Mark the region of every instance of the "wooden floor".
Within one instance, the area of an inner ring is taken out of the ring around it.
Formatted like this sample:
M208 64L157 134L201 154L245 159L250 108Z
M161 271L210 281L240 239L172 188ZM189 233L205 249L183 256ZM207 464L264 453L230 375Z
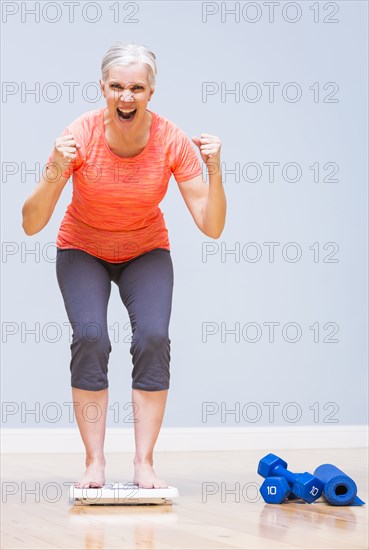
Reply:
M2 455L2 481L1 548L5 550L18 549L169 549L368 549L368 521L367 506L353 507L330 506L321 500L313 504L293 502L281 505L267 505L258 495L257 488L262 480L255 472L258 461L266 452L249 451L241 452L156 453L155 469L169 484L179 489L180 497L172 506L74 506L70 503L68 484L78 479L83 470L84 458L79 455ZM368 501L367 454L364 449L350 450L279 451L270 449L286 459L295 471L312 470L321 463L333 463L355 479L359 489L358 494L363 500ZM132 481L132 454L107 454L107 483L119 481Z

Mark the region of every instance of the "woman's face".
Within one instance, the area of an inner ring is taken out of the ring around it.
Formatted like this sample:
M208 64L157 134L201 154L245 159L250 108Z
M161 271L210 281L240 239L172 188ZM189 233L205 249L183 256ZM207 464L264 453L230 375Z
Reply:
M123 66L117 65L110 68L108 76L105 82L100 80L101 89L105 98L111 119L119 128L128 127L133 129L141 124L146 117L146 110L147 104L154 92L154 88L150 88L147 78L147 70L145 65L138 63L127 66ZM129 112L123 113L121 111L134 111L130 114Z

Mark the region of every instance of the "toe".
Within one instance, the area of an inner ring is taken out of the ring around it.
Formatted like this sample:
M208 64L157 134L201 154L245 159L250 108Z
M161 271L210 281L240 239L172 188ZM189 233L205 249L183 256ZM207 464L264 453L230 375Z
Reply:
M166 488L168 487L165 481L161 480L159 480L154 483L154 488L158 489L161 488Z
M90 487L93 488L100 488L102 487L102 483L97 481L94 481L90 482Z

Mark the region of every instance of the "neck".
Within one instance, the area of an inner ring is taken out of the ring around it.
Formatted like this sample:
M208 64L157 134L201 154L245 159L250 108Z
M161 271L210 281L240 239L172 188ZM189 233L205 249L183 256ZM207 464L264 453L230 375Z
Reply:
M144 115L143 120L137 127L128 127L124 128L124 124L122 124L120 128L115 121L112 121L110 114L108 110L106 110L104 119L105 121L105 125L109 127L114 136L116 136L116 139L123 144L128 144L140 143L145 137L150 127L152 115L146 110Z

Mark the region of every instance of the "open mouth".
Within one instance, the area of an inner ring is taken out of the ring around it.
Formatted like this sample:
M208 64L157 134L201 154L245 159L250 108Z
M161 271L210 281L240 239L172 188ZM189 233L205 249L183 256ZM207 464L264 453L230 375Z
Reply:
M133 119L136 113L137 109L122 110L118 108L117 107L117 111L118 117L122 120L129 120Z

